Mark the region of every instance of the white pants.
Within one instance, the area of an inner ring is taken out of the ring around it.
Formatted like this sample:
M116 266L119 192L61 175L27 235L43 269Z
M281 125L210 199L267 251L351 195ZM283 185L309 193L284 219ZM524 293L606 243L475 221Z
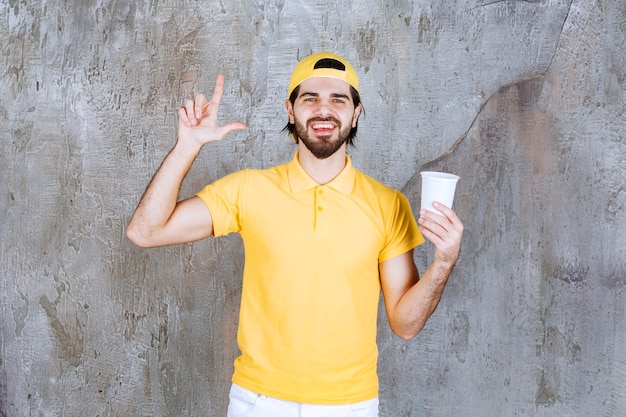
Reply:
M329 405L305 404L281 400L254 393L236 385L232 384L229 396L230 400L227 417L378 417L378 398L358 403L343 405Z

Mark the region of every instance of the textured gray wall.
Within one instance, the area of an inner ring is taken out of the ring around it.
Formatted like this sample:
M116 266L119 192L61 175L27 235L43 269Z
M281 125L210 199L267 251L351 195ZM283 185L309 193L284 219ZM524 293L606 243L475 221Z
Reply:
M204 149L180 191L186 197L217 177L244 167L266 167L289 160L295 147L281 130L286 121L284 102L290 71L298 58L326 48L349 58L360 73L366 111L352 156L358 168L405 192L418 210L420 168L446 169L462 176L455 205L466 226L461 258L436 312L422 333L409 343L391 335L383 315L379 327L382 417L419 416L626 416L626 121L626 6L623 0L465 0L330 1L64 0L39 1L1 0L0 13L0 416L224 416L233 358L237 355L235 336L243 254L238 236L144 251L127 242L123 230L150 178L175 140L176 109L194 92L211 90L215 75L223 71L228 79L221 113L223 121L241 120L250 127ZM434 254L428 243L415 254L422 271Z

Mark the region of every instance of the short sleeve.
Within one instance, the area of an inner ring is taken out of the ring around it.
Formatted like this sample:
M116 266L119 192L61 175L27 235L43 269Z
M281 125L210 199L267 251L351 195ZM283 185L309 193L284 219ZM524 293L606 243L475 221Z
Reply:
M241 226L243 223L243 203L245 196L249 174L248 170L243 170L228 175L208 185L196 194L207 206L213 220L214 236L224 236L230 233L241 231Z
M390 211L388 220L386 244L380 254L379 259L379 263L404 253L422 244L424 239L418 227L408 200L402 193L395 191L395 203Z

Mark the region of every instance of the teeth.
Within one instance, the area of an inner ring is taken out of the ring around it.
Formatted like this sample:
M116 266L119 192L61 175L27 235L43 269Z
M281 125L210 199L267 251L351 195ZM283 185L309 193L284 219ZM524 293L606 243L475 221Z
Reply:
M332 129L335 127L331 124L316 124L312 127L314 127L314 129Z

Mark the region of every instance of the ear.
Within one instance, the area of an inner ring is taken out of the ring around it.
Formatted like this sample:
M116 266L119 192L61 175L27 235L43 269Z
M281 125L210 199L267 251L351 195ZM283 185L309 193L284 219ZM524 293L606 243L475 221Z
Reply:
M293 110L293 106L290 100L286 100L286 108L288 115L289 119L289 123L294 124L295 124L295 120Z
M362 109L362 106L360 102L359 104L355 109L353 116L352 125L353 128L356 127L356 123L357 125L358 118Z

